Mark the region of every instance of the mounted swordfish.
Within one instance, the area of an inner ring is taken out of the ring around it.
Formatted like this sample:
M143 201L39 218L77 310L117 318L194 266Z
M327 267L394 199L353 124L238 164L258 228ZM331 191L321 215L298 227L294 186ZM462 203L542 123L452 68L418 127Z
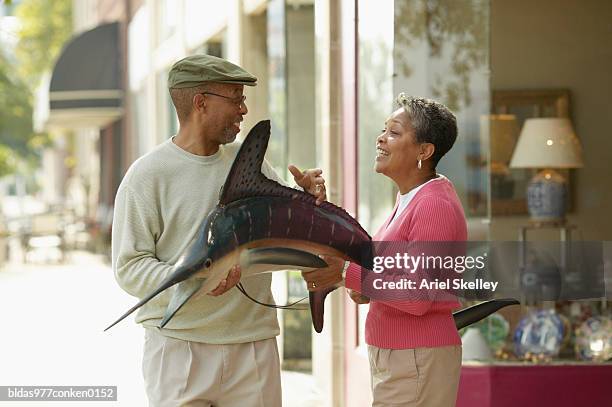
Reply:
M160 286L130 309L104 331L109 329L166 289L178 285L159 327L164 327L186 302L195 295L200 295L213 291L227 275L232 265L241 264L242 278L261 273L279 270L296 269L307 271L328 266L318 255L325 254L343 258L371 270L373 261L373 251L371 238L358 222L341 208L327 202L316 205L316 198L310 194L281 185L262 174L261 169L270 135L270 121L260 121L247 135L236 157L220 193L219 203L203 222L195 241L175 266L175 270ZM471 324L504 306L514 304L515 300L493 300L456 313L455 320L458 328ZM325 296L338 287L332 287L325 290L309 293L311 315L316 332L322 332Z
M261 169L270 135L270 121L260 121L249 133L242 144L221 190L218 204L203 222L195 242L175 266L175 271L160 286L129 310L105 330L110 328L163 291L178 284L160 326L164 327L176 313L192 296L204 294L213 290L226 277L232 265L241 264L242 278L264 272L292 269L309 270L328 266L318 255L325 254L340 257L372 269L371 238L358 222L342 209L328 202L315 205L316 198L308 193L281 185L262 174ZM323 302L328 292L310 293L310 307L315 329L320 333L323 325Z

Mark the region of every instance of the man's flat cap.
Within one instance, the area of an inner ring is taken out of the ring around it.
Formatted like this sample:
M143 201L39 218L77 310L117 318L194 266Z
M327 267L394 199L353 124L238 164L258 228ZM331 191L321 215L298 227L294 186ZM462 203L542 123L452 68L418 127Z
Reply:
M237 84L252 86L256 85L257 78L239 66L220 58L208 55L193 55L182 59L175 63L171 68L168 75L168 88L185 88L194 87L206 82Z

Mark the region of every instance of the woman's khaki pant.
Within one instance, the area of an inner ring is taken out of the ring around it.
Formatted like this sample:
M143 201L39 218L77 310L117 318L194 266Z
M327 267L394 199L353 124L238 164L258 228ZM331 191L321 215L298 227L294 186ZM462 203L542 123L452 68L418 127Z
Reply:
M373 407L401 406L406 407L455 407L461 364L461 345L432 348L423 348L396 350L384 349L369 345L368 350L371 372L373 399Z

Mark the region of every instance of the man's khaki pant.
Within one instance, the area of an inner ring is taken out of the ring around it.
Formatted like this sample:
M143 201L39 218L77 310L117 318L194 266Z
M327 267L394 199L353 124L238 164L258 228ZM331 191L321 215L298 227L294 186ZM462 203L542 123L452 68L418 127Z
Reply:
M216 345L191 342L166 337L146 328L143 362L143 371L147 396L151 407L234 407L276 407L282 405L279 357L275 338L242 344Z
M401 350L384 349L373 346L368 346L368 350L371 372L373 399L373 407L401 406L406 407L455 407L461 364L461 345L444 347L407 349Z

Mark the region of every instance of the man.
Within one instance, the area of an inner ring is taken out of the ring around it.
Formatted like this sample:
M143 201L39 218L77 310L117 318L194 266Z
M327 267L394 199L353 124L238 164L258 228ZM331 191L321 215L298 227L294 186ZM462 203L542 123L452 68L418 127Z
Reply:
M237 143L232 144L248 111L242 87L256 85L256 78L240 67L222 59L206 55L197 55L182 59L172 66L168 79L170 94L178 116L180 127L176 135L133 163L124 178L117 193L112 234L112 255L114 272L119 285L131 295L142 298L156 287L172 272L173 266L195 237L201 223L216 204L219 193L239 148ZM275 337L280 333L275 310L257 305L232 288L240 280L240 268L234 265L227 278L211 293L189 301L163 330L157 328L172 294L172 289L162 293L140 309L135 320L146 328L143 365L146 390L151 406L281 406L281 397L279 360ZM297 184L317 196L319 201L325 199L324 181L319 170L300 171L289 166ZM270 273L242 280L249 295L263 302L272 302ZM265 161L262 170L269 178L280 179Z

